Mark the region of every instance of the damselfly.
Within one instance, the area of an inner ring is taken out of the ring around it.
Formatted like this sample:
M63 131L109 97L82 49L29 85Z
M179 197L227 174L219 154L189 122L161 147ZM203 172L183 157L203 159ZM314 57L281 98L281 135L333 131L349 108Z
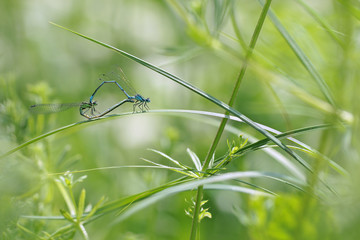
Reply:
M95 95L100 88L106 83L113 83L117 85L125 95L127 98L107 110L113 111L112 110L121 105L125 102L130 102L134 103L133 106L133 111L134 113L137 106L142 112L143 112L149 109L147 103L151 103L149 98L145 98L136 92L127 79L124 73L120 67L117 67L115 70L107 74L102 74L101 78L100 79L102 82L95 90L93 94L91 96L89 101L90 105L93 101Z

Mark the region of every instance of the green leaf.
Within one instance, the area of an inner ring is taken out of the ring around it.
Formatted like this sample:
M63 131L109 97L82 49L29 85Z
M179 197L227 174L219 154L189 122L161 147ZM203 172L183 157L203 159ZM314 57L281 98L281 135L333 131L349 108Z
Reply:
M187 167L176 160L172 158L166 154L157 150L153 149L149 149L149 150L154 152L160 155L174 163L176 165L183 169L187 169L189 167Z
M193 173L190 168L176 168L164 165L157 163L154 162L143 158L140 158L145 161L161 168L168 169L175 172L180 173L184 175L188 176L192 178L196 178L200 177Z
M78 222L79 222L84 212L85 207L85 203L86 191L85 189L82 189L79 199L78 207L77 216Z
M276 181L285 181L279 178L270 173L266 173L251 171L246 172L234 172L222 174L206 178L199 180L195 180L184 183L178 184L176 186L170 187L158 192L153 192L147 196L144 200L132 205L121 215L118 218L115 222L119 222L125 219L133 214L162 199L184 191L188 191L203 185L205 188L207 184L210 184L224 181L237 179L242 178L270 178ZM270 194L264 193L265 196L272 197ZM259 191L256 191L249 194L257 193Z
M105 199L105 198L103 195L101 198L91 210L83 219L83 221L86 221L87 220L94 215L99 208L102 204Z
M64 217L66 219L72 223L75 223L74 219L71 217L70 212L69 214L66 210L60 209L60 212Z
M255 196L264 196L269 197L272 195L276 195L276 194L267 189L263 189L263 191L255 190L251 188L246 187L242 187L234 185L224 184L208 184L204 186L204 189L215 190L221 190L237 192L243 193ZM255 187L257 186L255 185L251 185Z
M100 214L109 213L120 209L130 204L144 199L156 193L168 188L172 186L175 186L181 183L189 181L189 180L184 177L183 177L158 187L143 192L138 194L112 201L106 204L98 209L98 214Z
M64 200L67 205L67 206L71 213L75 213L76 212L76 208L75 207L67 190L66 191L66 186L60 179L59 181L55 180L55 183L59 190Z
M202 170L201 163L197 155L192 151L188 148L186 149L188 150L186 150L194 164L197 170L198 171L200 172Z

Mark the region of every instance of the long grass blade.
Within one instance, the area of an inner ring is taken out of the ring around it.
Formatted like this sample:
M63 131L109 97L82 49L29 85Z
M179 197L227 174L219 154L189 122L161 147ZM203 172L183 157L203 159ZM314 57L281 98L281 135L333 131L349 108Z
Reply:
M260 178L271 179L283 183L303 192L304 190L304 183L300 182L295 179L291 179L286 176L276 173L252 171L245 172L234 172L222 174L199 180L190 180L183 177L174 181L158 187L127 197L110 202L109 202L98 208L98 210L90 221L100 215L111 213L131 204L142 201L147 202L142 206L147 206L164 198L180 192L192 190L198 186L203 185L208 189L227 190L240 192L271 197L275 195L269 190L256 191L251 188L241 188L235 185L221 184L217 183L232 180L243 182L239 179ZM44 220L60 220L65 218L62 216L21 216L21 218ZM258 186L252 184L252 187L259 188ZM221 188L220 186L226 186L225 188Z
M205 185L205 188L207 184L212 184L229 180L232 180L244 178L268 178L280 181L281 182L288 182L285 180L279 179L277 174L258 172L252 171L246 172L235 172L227 173L207 178L199 180L196 180L185 183L180 184L176 186L171 187L157 193L153 194L147 198L131 207L117 219L114 221L117 223L125 219L135 213L162 199L170 196L180 192L191 190L200 186ZM263 192L263 194L271 198L273 195Z
M310 60L302 50L300 47L281 23L280 21L274 13L273 13L270 8L268 12L269 17L275 26L293 51L310 75L315 81L319 87L321 92L322 92L325 97L330 104L335 107L336 105L330 89L326 82L325 81L318 72L315 67ZM261 5L265 5L263 0L258 0Z
M251 178L267 178L284 183L302 190L302 187L291 182L291 180L283 179L284 176L278 174L250 171L248 172L237 172L227 173L200 180L195 180L191 181L181 178L159 187L137 194L110 202L105 204L101 207L97 208L98 209L93 217L84 222L84 225L96 220L100 216L118 211L125 207L128 210L124 212L112 223L115 224L144 208L167 197L171 196L177 193L191 190L201 185L205 185L205 189L222 190L239 192L256 196L274 197L270 190L263 191L255 190L251 188L247 188L234 185L224 184L220 184L218 183L230 180L236 180L244 178L246 179ZM44 220L59 220L64 219L64 216L21 216L21 218ZM57 236L73 231L75 225L67 225L53 233L52 236Z
M94 39L79 33L72 30L51 22L51 24L77 35L102 46L110 49L125 56L150 69L164 76L186 88L203 97L229 112L230 113L238 117L250 126L265 136L270 139L287 153L291 156L310 172L312 172L311 166L298 155L284 144L249 118L235 109L230 107L225 103L205 92L187 82L172 74L152 64L137 57L122 50L116 48L110 45Z
M81 126L85 124L91 123L95 121L102 121L114 119L113 118L131 114L133 113L122 113L120 114L115 114L106 116L98 119L92 120L83 121L65 126L51 131L30 140L0 155L0 159L1 159L21 149L26 147L31 144L57 133L72 129L72 128ZM205 111L189 110L181 110L176 109L172 110L167 109L165 110L153 110L148 112L148 114L153 113L170 114L181 114L178 116L186 117L188 116L183 114L192 114L205 116L209 117L220 118L228 118L232 121L243 122L242 120L234 116L231 116L220 113L209 112ZM300 130L295 130L287 132L282 135L276 137L281 139L286 138L302 147L311 149L306 145L292 137L293 136L315 130L319 130L324 129L331 127L331 126L324 124L323 125L313 126L307 127ZM283 163L293 173L297 176L302 179L302 175L296 174L297 171L292 171L293 167L290 166L291 162L285 157L281 157ZM282 133L265 125L258 124L263 128L272 133L278 135ZM271 149L263 149L275 159L276 159L275 150ZM333 161L329 160L330 166L340 169L342 168L335 164ZM270 140L268 138L261 140L262 145L268 143ZM185 167L176 161L180 167ZM108 169L118 168L118 167L103 168ZM86 172L86 170L82 171L76 171L77 173L82 172ZM88 171L98 170L97 169L91 169ZM147 166L137 166L140 167L149 167ZM345 172L341 169L342 174ZM239 133L232 131L236 134ZM162 155L166 158L168 157Z
M341 46L344 47L344 44L337 35L336 35L334 30L332 30L331 26L326 22L307 4L302 0L295 0L316 20L323 28L324 28L331 37L332 38Z
M90 123L101 120L101 121L114 119L114 117L117 117L130 114L132 113L122 113L120 114L109 115L99 119L83 121L65 126L54 130L39 136L28 141L8 151L1 155L0 154L0 159L5 157L31 144L41 140L56 133L61 132L72 129L72 128L81 126L81 125ZM183 114L192 114L218 118L228 118L232 121L242 122L242 120L234 116L225 115L225 114L204 111L188 110L181 110L175 109L173 110L152 110L147 113L177 114L181 113L180 117L181 116L185 117L187 116ZM299 130L295 130L285 133L279 138L287 138L292 141L303 147L304 147L304 144L291 137L295 135L305 133L310 131L320 129L318 130L325 129L331 126L325 124L324 125L312 126L304 128L300 131ZM261 127L274 134L282 134L282 133L265 125L259 124ZM269 139L267 138L262 140L264 144L268 143ZM330 163L333 165L333 162ZM267 149L270 151L271 149Z
M127 197L109 202L105 204L99 208L96 214L104 214L113 212L118 210L122 208L123 207L135 202L145 199L154 194L169 188L169 187L176 186L182 183L188 182L190 180L185 177L181 177L181 178L175 180L158 187L145 191L141 193L137 194Z

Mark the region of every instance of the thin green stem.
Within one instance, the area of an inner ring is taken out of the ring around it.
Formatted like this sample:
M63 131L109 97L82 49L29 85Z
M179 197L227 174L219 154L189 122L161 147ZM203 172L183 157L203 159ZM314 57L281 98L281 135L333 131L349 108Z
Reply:
M197 188L197 195L195 205L193 218L192 223L191 231L190 240L192 240L196 239L197 229L198 231L199 220L199 216L201 205L202 198L203 192L203 185L202 185Z
M63 184L58 181L54 181L60 192L71 214L76 212L76 206L73 204L74 202L73 198L72 200L68 192L65 188Z
M268 0L265 5L262 11L256 27L254 32L245 58L235 85L230 99L228 104L231 108L233 104L239 91L240 85L245 75L246 70L247 68L248 62L251 57L257 41L259 35L267 14L269 8L272 0ZM207 171L205 170L209 167L209 163L213 154L214 153L223 131L228 120L228 118L223 118L221 122L217 133L208 153L205 159L205 163L204 163L202 171ZM225 115L229 114L228 110L225 114Z
M264 22L272 0L267 0L267 1L263 8L258 21L246 54L245 59L242 66L234 88L228 104L231 108L233 105L239 90L240 86L245 74L247 68L248 62L251 57ZM211 159L216 149L227 122L229 118L223 118L220 125L213 142L208 152L203 165L202 170L204 173L208 169ZM203 186L199 186L197 190L197 197L192 221L192 225L190 239L191 240L195 239L196 234L197 226L199 222L199 217L202 198L203 190ZM224 113L227 115L229 112Z
M89 237L83 224L81 223L79 223L78 226L77 226L82 235L85 240L89 240Z
M75 212L70 214L75 214L78 210L75 198L73 193L72 186L67 187L69 188L69 192L73 206L74 206Z

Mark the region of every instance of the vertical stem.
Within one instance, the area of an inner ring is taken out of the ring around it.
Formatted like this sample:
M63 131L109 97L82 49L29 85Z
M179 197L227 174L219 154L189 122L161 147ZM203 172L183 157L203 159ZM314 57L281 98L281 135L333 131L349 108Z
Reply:
M69 188L69 192L73 206L75 211L70 213L72 214L70 215L76 214L78 210L75 198L73 193L72 186L73 185L69 185L68 188Z
M259 34L264 22L272 0L267 0L263 8L251 39L251 41L238 77L228 104L230 107L233 105L239 90L240 86L245 74L247 67L248 62L252 55L253 50L255 47ZM220 125L213 142L208 152L203 165L202 171L204 172L208 169L210 161L213 155L218 144L226 124L228 119L227 118L223 118ZM203 186L199 186L197 190L197 197L194 210L190 239L190 240L194 240L196 236L197 226L198 228L200 210L203 192ZM228 112L224 113L228 115Z
M240 86L241 83L243 79L247 68L248 62L249 61L251 57L256 44L257 40L266 17L268 11L272 0L267 0L267 1L263 8L255 29L247 52L242 66L238 77L236 82L230 99L228 104L231 108L233 105L239 90ZM221 122L220 126L210 149L205 159L205 162L202 170L204 171L207 169L210 162L212 156L215 151L216 148L224 129L228 119L227 118L223 118ZM228 115L228 112L224 113Z
M199 222L199 216L201 205L203 191L203 187L202 185L198 187L197 192L196 203L195 205L193 218L191 230L190 240L195 240Z

